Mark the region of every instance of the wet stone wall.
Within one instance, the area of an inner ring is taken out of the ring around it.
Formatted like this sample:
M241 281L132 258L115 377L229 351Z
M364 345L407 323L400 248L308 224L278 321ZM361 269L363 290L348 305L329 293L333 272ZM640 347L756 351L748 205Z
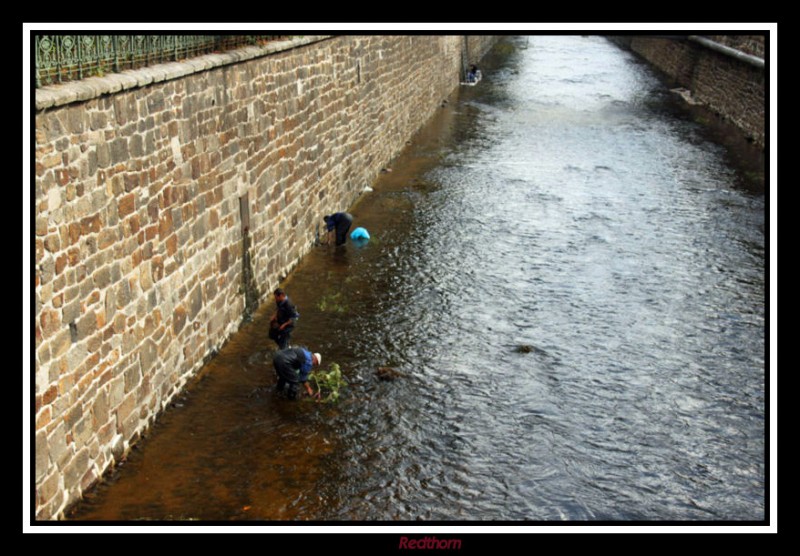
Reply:
M478 61L493 43L494 37L426 36L400 37L304 37L267 50L259 47L37 90L35 120L35 301L35 518L55 519L113 464L120 460L171 399L239 326L252 306L263 301L315 242L324 214L348 208L457 86L464 63Z
M689 90L695 102L702 104L726 120L734 124L753 143L763 148L765 143L765 70L754 66L690 40L676 40L648 37L627 37L617 39L666 74L679 86ZM764 36L712 36L714 42L740 50L744 53L763 58L765 50Z

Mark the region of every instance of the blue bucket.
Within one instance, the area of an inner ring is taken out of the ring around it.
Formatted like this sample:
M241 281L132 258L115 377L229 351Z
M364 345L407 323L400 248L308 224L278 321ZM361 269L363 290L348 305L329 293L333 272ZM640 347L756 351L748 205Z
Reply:
M366 229L362 227L357 227L350 235L351 239L355 241L356 240L370 240L370 235Z

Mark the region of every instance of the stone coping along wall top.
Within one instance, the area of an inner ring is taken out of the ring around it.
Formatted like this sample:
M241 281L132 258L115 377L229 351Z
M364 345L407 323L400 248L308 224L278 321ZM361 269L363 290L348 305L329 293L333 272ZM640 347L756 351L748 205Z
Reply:
M333 35L308 35L285 40L275 41L259 46L250 46L220 53L203 55L177 62L165 63L103 76L91 77L68 83L47 86L36 89L35 102L35 109L39 111L72 103L86 101L104 95L182 77L191 74L272 54L331 38Z

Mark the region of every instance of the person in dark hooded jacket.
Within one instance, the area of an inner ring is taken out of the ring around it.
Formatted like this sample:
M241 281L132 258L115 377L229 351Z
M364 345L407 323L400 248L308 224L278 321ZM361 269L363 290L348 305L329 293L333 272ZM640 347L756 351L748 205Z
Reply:
M279 394L288 386L287 398L296 399L299 393L300 385L304 385L308 394L313 396L313 392L308 382L308 377L313 367L321 365L321 355L317 353L312 353L304 347L297 347L278 350L273 357L273 363L277 376L277 385L276 390Z
M277 343L279 349L286 349L289 345L290 337L295 325L296 321L300 316L295 306L291 301L283 289L279 288L274 291L274 295L276 303L276 312L271 319L270 324L269 337Z
M353 221L352 215L346 212L339 212L331 215L326 215L323 219L326 224L328 235L328 242L330 241L330 237L335 229L336 239L336 246L344 245L346 243L347 235Z

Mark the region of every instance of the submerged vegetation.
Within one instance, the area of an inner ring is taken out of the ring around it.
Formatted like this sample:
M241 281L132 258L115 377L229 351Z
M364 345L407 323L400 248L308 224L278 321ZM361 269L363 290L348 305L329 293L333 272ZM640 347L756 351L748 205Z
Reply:
M328 294L322 297L317 304L318 309L323 312L345 313L347 309L342 299L342 291L334 294Z
M517 50L514 44L507 41L502 41L497 43L494 47L494 54L501 56L509 56ZM527 48L527 41L526 46Z

